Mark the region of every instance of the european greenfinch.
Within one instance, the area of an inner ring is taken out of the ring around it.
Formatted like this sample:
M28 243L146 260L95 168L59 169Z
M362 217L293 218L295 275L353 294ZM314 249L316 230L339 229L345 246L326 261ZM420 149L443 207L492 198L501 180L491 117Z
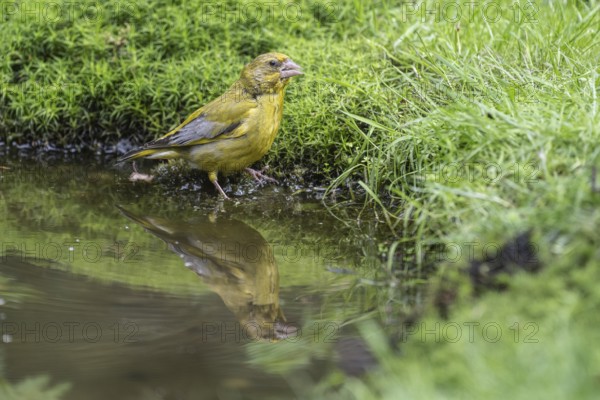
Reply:
M257 181L276 181L260 172L247 167L263 157L271 147L281 123L285 88L291 77L303 74L300 67L284 54L274 52L260 55L244 67L238 80L222 95L194 112L181 124L165 135L146 144L141 148L125 154L118 162L140 158L159 159L184 159L200 170L208 172L209 179L224 198L229 199L217 181L217 175L220 171L225 174L245 169Z

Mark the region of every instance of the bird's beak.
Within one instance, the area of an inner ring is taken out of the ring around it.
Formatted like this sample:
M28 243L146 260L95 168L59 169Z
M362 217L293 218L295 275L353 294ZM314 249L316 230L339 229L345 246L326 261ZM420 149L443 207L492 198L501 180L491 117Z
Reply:
M299 75L302 75L303 73L300 66L295 63L290 59L287 59L287 60L283 62L281 72L281 78L283 79L288 78Z

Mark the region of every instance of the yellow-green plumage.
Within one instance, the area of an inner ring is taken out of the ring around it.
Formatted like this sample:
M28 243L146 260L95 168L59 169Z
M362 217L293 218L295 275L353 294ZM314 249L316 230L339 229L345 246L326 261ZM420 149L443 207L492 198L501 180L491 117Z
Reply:
M139 158L161 159L182 158L190 162L196 167L209 173L209 178L222 195L228 198L217 183L217 174L221 172L226 173L243 170L263 157L271 147L279 128L283 111L284 92L290 77L302 74L299 67L285 55L280 53L268 53L260 56L244 67L240 77L224 94L194 112L181 124L173 130L160 138L148 143L140 149L125 154L119 161L133 160ZM261 175L250 169L254 177Z

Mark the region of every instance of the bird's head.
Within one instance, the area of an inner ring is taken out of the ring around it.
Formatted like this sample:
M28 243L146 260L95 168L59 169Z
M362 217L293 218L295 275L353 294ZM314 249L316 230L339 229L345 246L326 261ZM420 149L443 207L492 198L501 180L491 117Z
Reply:
M301 67L292 61L289 57L284 54L273 52L260 55L244 67L240 80L246 89L256 94L266 94L278 92L286 86L291 77L303 74Z

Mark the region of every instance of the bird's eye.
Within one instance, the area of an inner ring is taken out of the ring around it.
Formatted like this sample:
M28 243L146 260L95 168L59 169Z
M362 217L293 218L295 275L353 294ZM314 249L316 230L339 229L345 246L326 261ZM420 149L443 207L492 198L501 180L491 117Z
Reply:
M278 61L276 60L271 60L269 63L270 66L275 67L278 65Z

